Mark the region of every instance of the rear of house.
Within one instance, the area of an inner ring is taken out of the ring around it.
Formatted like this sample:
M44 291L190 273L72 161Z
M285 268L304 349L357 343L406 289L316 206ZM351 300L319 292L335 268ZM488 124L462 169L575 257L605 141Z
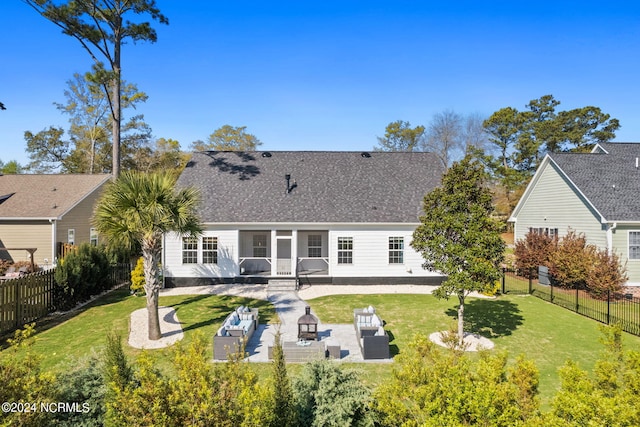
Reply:
M439 284L442 279L440 275L422 269L422 257L410 247L413 232L419 222L423 196L439 184L443 171L438 159L431 153L289 152L207 152L195 153L179 179L178 186L194 186L200 190L202 199L200 214L205 226L204 234L195 239L171 234L165 235L164 250L165 286L241 282L264 283L270 280L297 280L301 283L324 283L347 284L395 283Z

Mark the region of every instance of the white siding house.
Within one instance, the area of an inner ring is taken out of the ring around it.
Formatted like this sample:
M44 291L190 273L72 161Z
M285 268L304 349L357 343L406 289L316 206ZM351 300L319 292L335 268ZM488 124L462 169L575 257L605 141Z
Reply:
M441 275L422 269L423 258L410 247L413 232L419 223L423 196L439 184L443 171L436 156L429 153L291 152L209 152L195 153L178 181L178 186L194 186L199 189L203 202L199 213L205 225L205 232L195 240L174 234L166 234L164 244L164 269L165 285L169 287L213 283L265 283L271 280L291 279L304 283L364 284L395 283L438 284L442 279Z
M509 219L514 225L514 236L516 240L522 239L529 230L533 229L548 233L558 233L561 237L570 229L585 235L587 242L619 255L622 263L626 263L629 286L640 285L640 196L640 143L601 143L590 153L559 153L547 155L544 159Z

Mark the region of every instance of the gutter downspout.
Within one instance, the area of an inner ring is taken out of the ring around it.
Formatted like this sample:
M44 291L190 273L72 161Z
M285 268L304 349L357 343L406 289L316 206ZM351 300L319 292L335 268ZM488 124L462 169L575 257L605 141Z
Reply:
M609 224L609 225L606 232L607 244L607 251L609 255L613 255L613 232L616 228L617 226L617 222L616 222Z
M51 264L54 268L57 264L56 249L57 249L56 240L57 242L56 220L54 219L49 219L50 224L52 225L51 238Z

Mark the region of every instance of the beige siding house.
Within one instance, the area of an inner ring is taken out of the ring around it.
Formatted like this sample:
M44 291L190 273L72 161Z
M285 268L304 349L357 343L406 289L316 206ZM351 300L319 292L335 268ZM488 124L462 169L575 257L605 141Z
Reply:
M164 240L164 274L166 287L201 284L254 282L259 283L283 282L349 284L440 284L443 278L440 274L423 269L424 259L411 246L413 232L419 223L424 195L440 185L443 169L437 157L431 153L387 152L255 151L251 152L195 152L177 182L180 187L193 186L199 189L203 200L199 214L205 226L204 234L195 239L168 233Z
M111 175L73 175L69 174L45 175L18 174L18 175L0 175L0 249L0 258L16 261L29 261L29 252L25 249L37 249L34 253L34 262L40 266L52 266L56 261L62 243L79 244L85 242L97 242L98 236L92 229L91 220L95 204L100 195L104 185L109 181Z
M509 219L514 225L515 240L522 239L530 230L562 236L570 229L584 234L588 242L617 254L626 265L630 286L640 286L640 143L601 143L590 153L558 153L547 155L544 159Z

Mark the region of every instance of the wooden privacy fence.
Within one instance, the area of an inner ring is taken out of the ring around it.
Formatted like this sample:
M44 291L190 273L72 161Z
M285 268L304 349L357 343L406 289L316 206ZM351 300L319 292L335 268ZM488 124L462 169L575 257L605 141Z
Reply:
M60 301L56 301L56 294L58 290L54 279L55 269L37 272L6 280L0 284L0 336L9 333L39 319L56 310ZM129 281L131 269L129 263L110 266L109 279L111 286L124 283Z
M54 309L53 305L55 288L54 270L53 269L6 280L0 284L0 334L10 332L38 319L45 316Z
M525 278L514 271L503 269L502 293L530 294L582 315L606 324L619 324L623 330L629 333L640 336L640 299L624 293L613 294L608 292L598 299L585 290L579 289L571 289L555 286L550 280L549 284L543 284L539 279ZM529 278L534 276L537 274L529 274Z

